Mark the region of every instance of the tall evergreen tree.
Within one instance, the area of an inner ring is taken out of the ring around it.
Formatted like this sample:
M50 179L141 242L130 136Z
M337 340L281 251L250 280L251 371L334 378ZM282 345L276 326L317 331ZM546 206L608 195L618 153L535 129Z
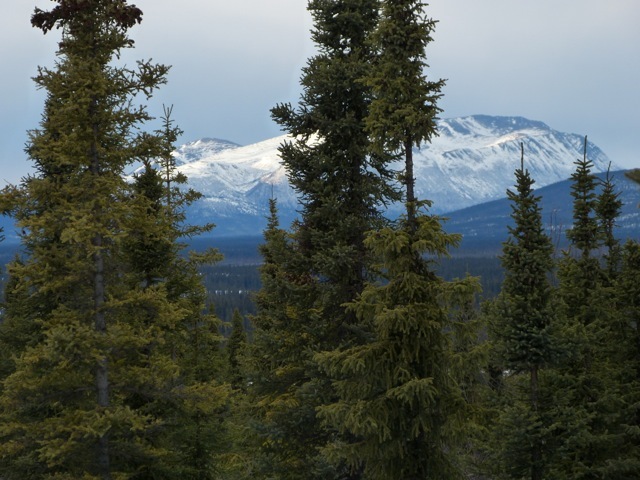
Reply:
M437 101L443 81L430 82L424 77L425 53L435 22L426 18L420 1L381 1L381 19L370 40L377 54L373 68L364 83L371 86L374 97L366 122L372 141L372 150L380 154L404 157L405 167L403 175L407 213L397 224L375 231L368 236L367 243L377 263L382 282L369 284L358 298L349 305L362 324L371 325L374 333L371 343L319 354L315 357L333 380L338 396L336 401L320 407L319 411L325 422L343 434L327 450L334 460L342 459L355 471L362 469L365 478L379 479L456 478L462 475L455 455L464 404L461 389L452 370L454 351L451 335L451 318L441 301L448 287L434 272L426 257L446 255L449 246L457 244L458 236L443 233L440 218L422 213L418 208L431 203L418 201L415 194L412 153L413 147L429 141L436 132Z
M555 423L554 458L549 470L551 476L587 479L601 476L616 448L611 433L615 428L615 413L619 399L615 385L618 367L610 361L611 326L617 316L613 293L599 257L599 251L604 238L602 225L597 216L598 198L596 191L597 179L591 171L592 164L587 157L586 137L583 158L577 161L572 187L574 222L567 235L571 243L569 251L565 253L558 266L559 292L564 305L558 337L562 348L561 360L553 372L552 386Z
M359 298L348 306L363 320L374 324L375 339L368 344L317 355L317 359L332 377L339 396L338 401L320 407L320 416L343 434L342 439L333 443L328 450L329 459L346 461L347 465L356 471L362 469L366 479L410 479L463 478L456 454L462 429L464 400L454 372L452 338L444 331L451 328L448 312L443 308L441 298L447 288L444 281L436 276L426 260L419 260L423 255L436 256L445 255L449 246L455 245L460 237L446 234L441 229L440 217L419 215L414 219L417 229L407 225L404 218L399 228L384 228L368 237L367 244L379 260L383 283L368 285Z
M154 259L177 266L174 224L179 215L161 204L152 171L133 186L125 182L123 172L135 161L165 155L174 133L146 134L138 130L150 118L144 106L135 106L136 95L146 99L164 82L168 67L140 61L135 69L115 65L122 50L134 46L126 32L142 19L142 11L123 0L95 0L84 2L57 0L51 11L35 10L31 23L45 32L63 29L55 68L40 70L35 82L48 92L40 129L31 132L27 151L36 168L36 174L24 180L20 186L7 188L1 196L3 210L11 212L23 230L24 259L11 265L13 287L8 298L8 323L29 336L10 345L13 360L4 373L0 407L0 469L4 478L167 478L183 468L167 438L177 431L176 410L169 403L194 402L202 386L189 383L183 359L186 323L201 312L186 305L187 299L204 298L191 283L172 277L160 266L151 264L142 252L144 242L152 246ZM183 291L174 297L172 290L179 282ZM216 397L209 391L206 396L209 403ZM159 221L164 211L171 220Z
M184 187L186 179L176 168L173 156L174 143L180 133L171 120L171 108L165 108L162 128L156 132L160 141L159 150L148 152L150 158L143 158L144 168L135 177L133 198L141 202L144 213L129 229L123 247L130 269L130 288L163 288L168 299L184 316L175 331L166 338L163 347L164 353L174 359L180 370L180 379L175 383L172 391L164 395L161 401L152 400L144 409L166 419L162 443L170 453L164 460L144 467L147 476L172 476L203 479L216 478L224 467L229 441L225 426L221 421L227 416L226 405L229 395L229 386L221 382L224 375L224 367L220 347L222 340L219 330L221 323L215 316L207 313L205 308L206 294L199 271L201 267L219 261L222 257L214 248L201 253L191 252L186 258L181 252L187 245L181 240L212 229L212 224L199 226L185 224L187 207L202 195ZM150 323L154 321L155 312L149 316Z
M553 245L543 228L539 197L535 196L532 188L534 181L526 169L522 157L520 169L516 170L516 191L506 191L511 203L513 225L509 226L509 239L504 243L501 261L505 274L501 291L495 302L493 313L494 319L491 330L499 366L510 373L508 389L501 413L501 422L494 430L498 437L500 463L497 469L506 472L508 478L529 478L533 480L540 480L545 477L546 451L551 445L548 432L550 427L548 395L544 395L545 385L544 370L553 365L555 355L553 337L555 306L552 301L553 290L549 281L554 264L552 257Z
M576 249L580 257L585 260L591 258L600 245L602 238L595 213L597 205L597 195L596 190L597 178L592 172L593 164L587 157L587 137L585 137L583 158L575 162L576 170L571 177L573 181L571 188L571 195L573 199L573 225L567 232L567 236L571 243L572 247Z
M375 0L310 0L308 8L316 22L312 37L320 52L307 62L301 81L304 91L297 110L288 104L277 105L272 111L272 117L295 139L282 145L280 151L283 163L287 168L290 182L300 196L302 218L297 228L296 240L309 260L309 271L323 280L327 305L321 306L328 316L344 317L344 310L340 305L360 291L365 277L366 256L363 245L364 233L380 220L380 206L397 196L390 186L392 174L388 169L388 155L370 154L369 138L364 126L371 99L370 89L362 81L369 71L373 53L366 43L367 37L376 24L379 1Z
M308 435L318 436L318 432L312 429L315 425L315 397L304 403L305 395L310 396L309 390L300 388L303 383L309 382L308 365L308 352L313 346L313 338L309 333L312 327L305 324L312 306L307 302L314 301L310 291L313 287L311 276L300 266L306 262L297 245L286 231L279 226L276 202L273 198L270 202L270 214L267 228L264 233L265 243L259 248L264 260L260 269L262 288L256 295L257 313L253 318L254 332L249 372L250 388L249 392L251 403L255 405L255 416L257 420L254 430L259 441L255 458L255 468L261 478L300 479L318 475L323 463L318 454L316 442L309 440Z
M383 203L395 198L387 155L371 153L364 121L369 112L371 89L362 82L370 67L372 54L366 38L377 23L379 0L310 0L308 7L314 20L312 36L319 52L307 62L301 81L304 91L298 107L279 105L272 110L272 116L294 139L281 145L280 152L291 183L299 195L301 206L301 219L289 241L290 257L278 268L288 271L280 279L285 295L279 299L290 310L277 313L276 329L289 324L291 330L256 333L256 338L270 336L275 340L284 335L292 340L276 361L279 371L292 373L271 384L272 392L263 392L274 411L265 411L270 454L290 466L286 478L335 477L317 452L333 433L324 430L316 419L315 409L333 395L330 384L312 360L314 352L367 341L367 328L360 325L355 315L345 309L344 304L353 300L363 288L370 262L364 244L365 233L381 221L380 209ZM257 331L267 325L263 310L258 316Z
M608 283L613 282L617 273L619 267L621 252L621 247L620 242L615 236L614 229L616 225L616 221L620 215L623 203L620 199L620 193L615 191L615 184L608 168L605 179L602 182L602 189L597 198L595 209L596 214L599 221L603 237L603 244L606 249L604 256L606 263L606 271Z
M607 255L607 265L609 273L616 266L615 276L609 275L609 281L613 283L613 292L615 303L615 314L611 323L605 351L605 361L615 368L606 371L610 381L608 387L616 394L608 396L613 399L613 408L607 425L611 447L608 451L609 455L605 464L598 473L604 478L632 479L640 470L640 246L637 241L628 241L618 249L618 262L612 262L611 244L617 247L617 239L611 240L605 227L605 244L609 249ZM614 191L608 175L600 197L598 212L601 219L608 217L602 212L609 212L608 218L614 218L609 224L614 225L620 206L620 202L616 194L609 194L607 203L607 191ZM627 177L638 182L637 169Z
M561 292L570 316L574 318L584 326L591 324L598 316L604 306L603 299L598 297L603 279L603 274L597 254L602 242L602 231L596 213L598 198L596 190L597 178L592 172L593 164L587 157L587 139L585 136L583 158L575 162L576 169L572 176L571 196L573 197L573 225L566 233L570 243L570 249L564 255L559 266L559 275L562 285Z

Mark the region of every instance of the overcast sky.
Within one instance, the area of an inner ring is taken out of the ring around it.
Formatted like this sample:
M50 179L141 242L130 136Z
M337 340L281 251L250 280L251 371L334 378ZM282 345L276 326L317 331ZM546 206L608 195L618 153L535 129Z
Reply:
M516 115L543 121L557 130L588 135L613 161L625 167L640 167L640 0L431 0L427 12L439 23L427 53L430 77L448 79L442 100L443 118L475 114ZM131 31L137 47L127 56L128 62L149 58L172 66L168 82L149 107L153 114L160 114L162 104L174 104L174 117L184 132L181 143L204 137L216 137L247 145L281 134L270 118L269 109L278 102L298 102L300 69L314 50L308 34L312 26L305 0L129 0L144 10L144 22ZM38 126L44 99L31 80L40 65L51 66L60 31L45 35L30 26L30 16L35 6L48 10L55 4L47 0L2 0L0 10L4 28L0 29L0 158L3 170L0 179L15 182L31 168L23 152L27 130Z

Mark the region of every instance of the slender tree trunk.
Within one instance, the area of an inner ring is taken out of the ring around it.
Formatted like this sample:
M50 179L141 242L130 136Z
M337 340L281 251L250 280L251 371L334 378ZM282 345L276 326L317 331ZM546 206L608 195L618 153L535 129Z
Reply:
M414 191L415 180L414 175L413 152L413 143L411 135L408 135L405 141L404 147L405 153L405 173L406 195L407 220L412 233L417 229L416 220L416 199Z

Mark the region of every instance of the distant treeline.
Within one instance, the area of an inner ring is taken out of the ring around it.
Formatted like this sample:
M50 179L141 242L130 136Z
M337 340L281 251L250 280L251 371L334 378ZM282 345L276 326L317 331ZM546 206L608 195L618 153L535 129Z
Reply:
M249 332L252 328L248 316L256 314L254 295L261 287L259 264L227 264L223 262L218 265L203 267L202 272L208 295L209 304L213 306L216 314L225 322L230 322L236 308L245 318L245 327ZM456 278L464 278L467 274L480 278L482 289L482 298L487 299L493 298L499 293L501 284L503 280L503 272L498 256L456 256L439 260L436 265L436 270L445 280L452 280ZM238 248L235 254L238 258L251 258L252 253ZM237 243L248 245L249 241L242 239ZM226 327L223 333L228 333Z

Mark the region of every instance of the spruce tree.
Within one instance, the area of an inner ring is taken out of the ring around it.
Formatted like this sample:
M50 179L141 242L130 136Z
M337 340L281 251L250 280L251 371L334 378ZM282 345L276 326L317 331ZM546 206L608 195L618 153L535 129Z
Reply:
M311 36L320 52L304 67L301 83L304 89L298 109L284 103L272 109L273 119L295 139L280 146L280 152L291 184L298 194L301 205L301 220L296 227L296 241L309 262L308 271L321 280L325 305L318 305L328 317L345 317L341 304L352 299L361 290L365 278L366 254L363 245L364 233L380 221L382 205L397 196L391 187L392 173L388 168L389 157L382 154L371 154L368 135L364 123L369 111L372 91L361 81L368 73L373 54L366 41L377 20L378 0L311 0L308 7L316 23ZM330 327L330 344L336 340L337 331ZM334 320L338 324L345 320Z
M555 354L553 335L555 308L550 278L554 264L552 257L553 246L549 237L544 231L540 206L540 197L536 196L532 188L534 181L526 169L522 158L521 168L516 171L516 191L507 190L507 194L511 204L513 224L508 227L509 237L503 246L501 261L505 276L501 291L494 305L491 329L497 362L503 370L509 371L508 388L500 413L500 421L493 430L497 436L499 465L497 470L503 470L508 478L527 478L538 480L545 478L545 465L549 462L546 451L551 445L548 432L550 426L548 397L545 393L545 370L553 366Z
M591 258L600 245L602 237L595 212L597 205L597 195L596 190L597 178L592 172L593 164L587 157L587 137L585 137L583 158L575 161L576 169L572 176L571 196L573 197L573 225L567 232L567 237L571 242L571 246L576 249L579 257L585 260Z
M299 196L301 217L289 239L289 257L278 268L282 273L279 281L284 295L278 300L289 307L287 312L278 312L276 327L267 332L259 332L267 323L263 320L256 324L256 340L271 337L276 341L283 337L292 339L270 364L282 374L277 382L271 384L272 392L263 392L273 411L264 410L268 453L288 468L287 478L307 478L335 476L318 453L333 434L322 428L316 418L315 409L334 395L330 384L312 360L314 352L365 342L368 338L367 327L360 325L355 315L345 309L344 304L354 299L363 288L370 262L364 243L365 232L381 222L381 204L397 197L391 185L393 175L388 169L389 156L378 153L372 154L364 122L369 112L371 89L361 81L368 73L373 56L366 39L377 23L379 2L375 0L310 0L308 8L314 20L312 37L319 50L303 70L301 81L304 90L297 109L288 104L278 105L272 110L272 117L294 138L281 146L280 153L291 183ZM276 330L287 325L290 329L283 332ZM257 315L264 319L264 311Z
M592 164L587 157L586 137L583 158L577 161L572 187L574 222L567 235L570 241L570 249L564 253L558 267L559 291L563 306L558 339L561 347L561 358L551 377L553 410L555 421L554 438L554 457L548 471L551 476L585 479L598 477L603 472L616 448L611 434L616 428L615 414L619 400L615 384L619 367L611 362L611 326L617 316L614 297L609 280L599 258L599 250L605 238L602 227L597 215L598 199L596 191L597 179L591 171Z
M613 388L616 394L613 414L608 426L612 445L607 463L599 472L603 478L632 479L640 469L640 243L629 240L620 247L616 273L613 279L613 292L616 310L611 327L606 352L606 360L615 367L613 373ZM609 185L609 175L604 186L599 207L600 216L602 219L603 204L611 206L606 210L611 212L618 211L619 203L617 196L611 195L609 203L603 201L607 190L614 190ZM638 181L638 169L624 173L632 180ZM613 243L605 236L607 246ZM611 270L611 261L607 265Z
M620 198L620 192L616 192L615 185L608 169L605 179L601 183L602 190L598 196L595 210L603 236L603 244L606 249L604 256L606 263L606 272L608 283L613 282L618 272L621 253L621 247L620 242L615 236L614 229L616 225L616 220L620 216L622 205Z
M156 259L180 268L172 223L178 217L158 201L152 171L132 185L125 182L124 173L135 161L165 154L171 139L161 134L140 133L142 125L151 118L143 105L136 106L135 99L149 99L154 90L164 82L168 67L140 61L134 69L116 66L122 50L134 46L126 32L142 19L142 11L123 0L95 0L84 2L57 0L51 11L35 10L31 23L46 33L58 27L63 32L54 69L41 68L35 82L48 93L40 128L31 132L27 149L37 173L2 193L2 208L11 212L24 232L22 241L25 257L11 265L12 287L7 302L8 324L29 336L10 345L13 362L6 368L0 400L0 469L4 478L164 478L184 467L168 439L178 431L176 403L194 403L203 385L190 383L184 360L184 338L189 320L199 325L200 311L184 303L202 297L193 286L197 274L190 270L188 282L169 275L161 266L149 264L140 246L151 241ZM210 404L217 398L209 388L205 396ZM168 222L159 221L164 212L172 219Z
M587 140L585 136L583 158L575 162L576 169L572 176L571 196L573 197L573 224L566 234L570 242L569 250L565 252L559 266L559 276L561 283L561 293L569 314L583 326L587 326L597 319L604 306L603 299L597 296L602 292L603 272L597 254L603 239L602 230L596 214L596 209L598 205L598 198L596 190L597 178L592 172L593 164L587 157Z
M161 401L154 400L145 406L145 410L167 420L161 441L170 454L163 461L142 468L149 477L164 475L203 479L214 478L224 469L225 457L229 450L229 439L223 419L227 416L226 405L230 393L229 386L221 381L225 372L220 346L223 340L219 332L221 322L215 316L206 312L206 292L201 281L200 270L202 266L214 263L221 259L219 252L213 248L201 253L189 252L188 257L181 253L187 247L183 239L211 230L212 225L189 225L185 223L187 207L202 195L184 187L186 179L176 168L173 156L174 143L181 130L174 127L170 117L172 108L165 108L162 128L156 131L159 141L159 149L148 150L149 158L143 158L144 167L135 177L133 198L142 204L144 215L128 228L128 235L123 247L130 270L130 288L140 287L144 289L162 288L167 298L182 314L182 320L163 343L164 354L174 359L180 370L180 379ZM155 321L152 313L150 321Z
M370 233L366 243L376 261L381 282L368 284L358 298L348 305L363 325L371 325L373 338L366 344L319 354L315 358L328 373L338 394L337 400L318 409L323 420L342 434L327 450L333 460L344 460L353 471L363 470L364 478L380 479L457 478L463 476L456 457L464 407L462 389L452 369L455 356L450 313L444 308L443 299L449 288L435 273L428 258L445 255L449 247L457 244L460 237L443 233L440 218L420 211L421 206L430 206L430 201L419 202L414 191L412 148L430 140L436 133L435 117L439 110L436 104L443 81L430 82L424 77L425 53L435 22L426 18L421 2L385 1L381 3L381 18L369 41L378 54L365 83L371 86L374 97L366 123L372 139L372 151L384 155L404 158L403 184L407 214L395 224Z
M332 377L339 396L338 401L320 407L320 414L324 421L344 434L328 448L328 456L335 461L344 460L352 470L363 470L364 478L381 480L400 479L462 478L456 453L459 445L464 401L453 367L452 337L444 331L451 329L449 316L442 303L442 297L447 289L444 281L435 275L428 261L422 259L423 255L436 256L446 255L448 247L460 240L458 236L445 234L442 230L440 217L419 215L414 219L416 230L403 219L399 227L379 230L368 237L367 244L379 262L383 282L369 284L358 299L349 305L363 322L371 322L374 327L374 340L368 344L337 351L318 354L316 358Z
M315 404L311 401L303 402L307 389L301 391L301 385L308 381L308 353L313 346L313 337L308 333L312 328L304 323L311 308L313 281L301 266L305 261L291 235L279 226L276 200L272 199L270 203L270 214L267 228L264 233L265 243L259 247L264 260L260 270L262 287L256 296L257 313L252 319L254 326L254 339L251 350L248 382L252 385L248 392L251 404L255 405L255 434L258 441L254 458L256 473L262 478L302 479L312 475L319 475L318 466L324 464L316 449L317 444L309 439L308 435L319 435L315 429Z

